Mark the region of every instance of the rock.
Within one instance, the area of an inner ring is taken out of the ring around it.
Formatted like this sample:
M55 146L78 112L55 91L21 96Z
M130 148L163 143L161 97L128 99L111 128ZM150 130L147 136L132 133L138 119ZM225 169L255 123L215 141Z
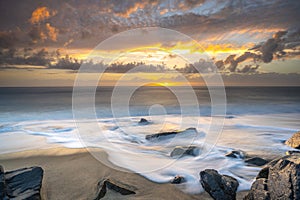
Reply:
M256 179L258 179L263 178L268 179L269 171L269 167L266 167L262 169L261 170L256 177Z
M5 173L6 193L9 198L37 200L41 199L40 191L42 186L43 173L43 169L40 167L31 167L29 168L24 168L8 172Z
M209 193L211 197L215 199L216 200L235 200L236 198L236 191L239 185L238 181L234 178L230 176L224 175L220 175L216 170L212 169L207 169L205 170L200 172L200 182L205 191Z
M267 184L268 180L264 178L259 178L261 179L257 179L252 185L250 191L244 198L244 200L270 200L270 193L268 191L268 186Z
M246 155L247 154L243 151L239 150L234 150L230 152L225 155L226 157L237 158L244 159Z
M300 149L300 131L296 133L292 136L292 137L285 142L285 144L293 148Z
M300 156L300 151L288 151L287 150L286 155L296 155Z
M174 158L178 158L183 156L185 155L196 156L200 154L200 148L196 146L183 147L179 146L177 147L175 147L171 153L170 156Z
M252 185L251 189L247 196L243 199L249 200L262 199L283 199L281 200L290 199L300 199L300 155L291 155L289 156L285 156L279 159L274 160L270 162L266 168L262 169L258 176L256 181Z
M158 133L154 134L146 135L145 139L147 140L151 140L153 141L155 140L167 138L174 137L179 134L188 133L196 134L198 133L196 129L197 128L189 128L183 131L176 131L166 132Z
M171 183L174 184L179 184L185 182L185 180L183 176L177 175L176 175L172 181L171 179Z
M280 159L275 163L270 166L268 179L268 183L270 195L271 199L300 199L300 156L287 156L289 157L284 157Z
M138 123L138 124L143 125L148 125L149 123L149 121L147 119L143 118L141 118L139 122Z
M4 170L2 166L0 164L0 199L4 199L6 193L5 184Z
M126 195L137 194L132 190L136 188L134 188L125 184L118 182L118 184L117 184L109 179L106 179L99 181L98 186L98 191L95 200L98 200L104 197L106 193L107 189L109 189L119 193L123 195Z
M245 161L245 162L251 165L260 166L262 166L268 163L268 161L259 157L252 157L254 158L250 158L246 160Z

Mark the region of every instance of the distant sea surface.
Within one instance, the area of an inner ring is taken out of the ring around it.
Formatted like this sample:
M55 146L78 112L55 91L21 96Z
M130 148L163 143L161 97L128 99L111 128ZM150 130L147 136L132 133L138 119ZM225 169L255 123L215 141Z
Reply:
M39 87L25 88L1 88L0 89L0 154L31 149L47 148L53 145L61 145L68 148L98 147L106 150L112 163L139 173L152 181L161 182L168 182L176 175L186 176L187 182L178 187L184 191L190 193L197 193L202 190L199 181L199 171L206 168L214 168L225 174L233 176L240 182L239 190L248 189L260 168L247 166L242 159L234 159L223 156L234 149L241 149L250 154L259 155L266 158L278 155L283 155L285 151L290 150L284 143L293 133L300 130L300 87L225 87L227 101L226 116L223 131L215 147L206 158L187 156L179 159L171 165L155 171L143 172L143 169L156 164L159 169L159 163L175 160L170 157L170 153L175 146L184 146L193 140L193 145L202 145L210 123L211 115L211 101L209 93L206 87L195 87L194 91L198 100L200 111L198 117L181 114L183 109L188 109L189 105L181 106L176 97L169 89L161 87L141 87L132 96L129 103L130 116L125 116L117 123L111 111L111 97L114 87L101 87L96 90L95 103L97 121L102 129L96 136L93 132L87 143L83 143L78 137L78 132L73 119L72 106L72 87L44 88ZM173 146L166 146L162 143L155 143L145 140L145 135L155 133L159 130L168 131L193 127L195 121L199 122L197 130L202 136L198 138L175 138L172 142ZM165 112L164 116L149 111L152 105L162 105ZM138 122L141 117L149 119L151 123L141 127ZM184 96L187 91L186 87L180 87L176 90ZM181 118L187 119L189 123L182 125ZM122 94L118 98L122 99Z

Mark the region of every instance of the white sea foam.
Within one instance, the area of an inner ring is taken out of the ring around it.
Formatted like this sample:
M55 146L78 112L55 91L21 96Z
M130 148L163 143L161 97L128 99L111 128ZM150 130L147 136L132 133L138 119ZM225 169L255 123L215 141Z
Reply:
M155 116L147 117L152 123L143 126L138 124L139 117L116 119L110 118L102 119L98 119L97 122L102 131L84 133L79 134L75 124L73 120L29 121L14 123L6 123L0 124L0 135L1 141L0 152L5 153L30 149L46 148L56 145L61 145L68 148L74 148L97 147L105 149L109 156L109 160L116 165L138 173L153 181L161 183L168 182L177 175L185 176L186 182L177 186L185 192L194 193L198 193L202 191L199 181L199 172L204 169L211 168L218 170L221 174L227 174L236 178L240 182L239 190L249 189L252 182L260 169L257 167L247 166L242 159L236 159L225 157L224 155L234 149L240 149L250 153L267 156L284 154L285 151L290 149L281 142L290 137L299 127L300 114L292 113L286 114L243 115L226 118L223 132L215 148L203 159L200 155L195 157L191 156L185 156L178 159L170 157L171 151L177 146L182 146L195 145L205 149L205 138L209 128L211 120L211 117L201 117L197 119L193 117L186 117L185 124L181 124L181 117L174 115L167 115L162 122L162 116ZM193 126L199 119L199 125L197 129L198 134L192 133L183 134L179 137L164 139L160 141L149 141L145 139L145 135L164 131L183 130Z

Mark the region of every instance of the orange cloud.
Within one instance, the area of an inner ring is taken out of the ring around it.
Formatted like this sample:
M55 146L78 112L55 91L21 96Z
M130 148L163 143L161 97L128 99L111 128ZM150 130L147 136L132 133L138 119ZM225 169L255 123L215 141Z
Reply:
M36 9L32 12L32 15L29 21L32 23L30 24L35 24L45 20L53 16L58 12L54 11L51 11L46 7L40 7Z
M58 29L50 25L50 23L47 23L46 25L47 33L49 37L52 41L57 41Z

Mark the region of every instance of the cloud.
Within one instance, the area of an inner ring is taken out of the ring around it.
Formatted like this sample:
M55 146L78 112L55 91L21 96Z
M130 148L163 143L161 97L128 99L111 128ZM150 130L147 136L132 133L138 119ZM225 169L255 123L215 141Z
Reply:
M59 31L58 30L58 29L50 25L50 23L46 23L46 28L48 36L52 41L57 41L57 36Z
M1 31L0 34L0 48L9 48L14 46L14 45L17 41L17 39L14 33L9 31Z
M57 12L53 10L53 11L50 10L46 7L39 7L37 8L33 11L30 19L29 20L31 24L35 24L45 21L47 19L48 19L56 14Z

